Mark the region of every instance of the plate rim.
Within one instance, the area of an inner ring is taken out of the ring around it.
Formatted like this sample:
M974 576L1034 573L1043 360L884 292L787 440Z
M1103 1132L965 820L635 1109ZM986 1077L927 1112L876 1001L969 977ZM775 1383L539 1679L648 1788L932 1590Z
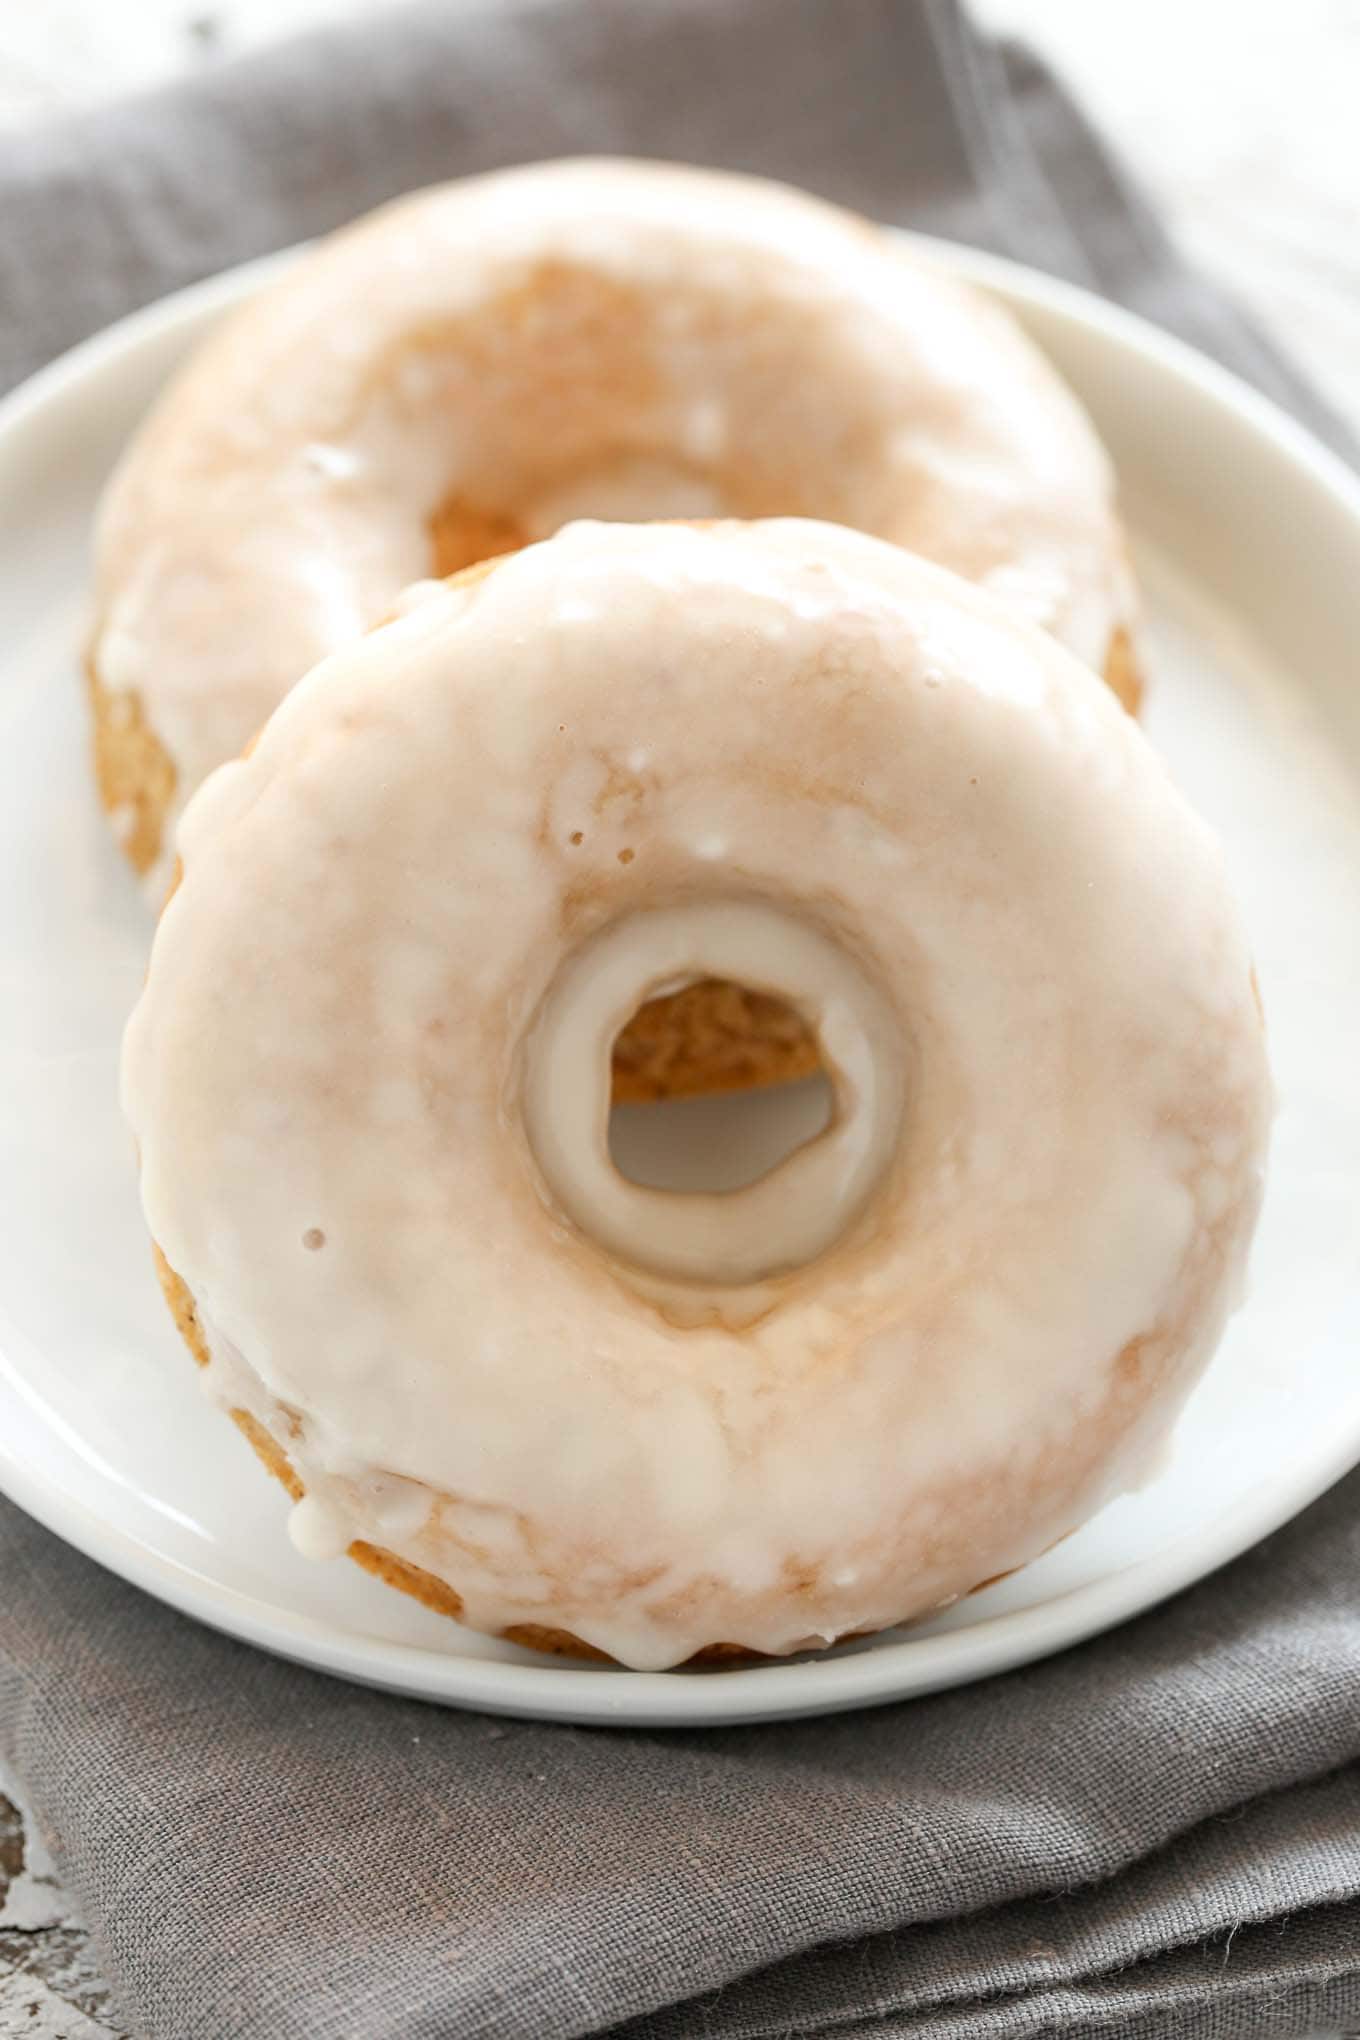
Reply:
M1020 1667L1103 1633L1209 1576L1288 1522L1360 1461L1360 1429L1270 1488L1265 1507L1254 1493L1154 1553L1027 1608L999 1612L965 1629L865 1650L711 1671L626 1672L462 1656L340 1629L321 1618L279 1608L159 1551L104 1518L79 1496L32 1473L0 1433L0 1491L79 1552L186 1615L282 1657L347 1679L444 1704L524 1717L599 1725L711 1726L805 1716L887 1704ZM1048 314L1114 353L1158 369L1300 471L1360 535L1360 475L1271 399L1198 350L1127 309L1020 263L954 242L913 233L905 235L929 260L1001 297L1014 308ZM305 243L230 268L150 303L72 347L0 400L0 463L15 438L36 429L100 372L239 301L297 258Z

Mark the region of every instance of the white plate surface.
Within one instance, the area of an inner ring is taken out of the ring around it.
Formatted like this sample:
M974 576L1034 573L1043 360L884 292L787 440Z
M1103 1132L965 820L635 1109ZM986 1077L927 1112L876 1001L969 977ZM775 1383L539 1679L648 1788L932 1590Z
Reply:
M271 266L258 264L151 308L63 359L0 408L0 1248L0 1486L90 1556L176 1606L252 1642L346 1676L452 1704L586 1721L694 1723L766 1718L882 1702L1010 1668L1097 1632L1205 1574L1288 1518L1360 1457L1360 485L1297 427L1230 377L1124 313L1011 265L937 246L937 257L993 289L1014 308L1087 403L1118 462L1149 609L1150 732L1189 795L1222 831L1251 925L1271 1030L1281 1108L1250 1296L1187 1411L1162 1474L1024 1572L919 1627L816 1658L722 1672L639 1674L544 1660L467 1632L341 1563L316 1568L294 1555L284 1532L285 1498L201 1393L156 1291L138 1208L133 1159L115 1098L118 1036L143 970L150 918L95 809L76 663L91 508L117 449L174 364Z

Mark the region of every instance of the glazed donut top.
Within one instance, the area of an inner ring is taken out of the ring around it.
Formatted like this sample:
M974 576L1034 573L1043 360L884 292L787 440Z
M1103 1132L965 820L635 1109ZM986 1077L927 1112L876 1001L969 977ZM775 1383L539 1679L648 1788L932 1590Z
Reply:
M1259 1194L1268 1088L1249 960L1213 841L1106 688L1057 645L988 596L891 546L835 527L786 521L699 529L578 524L462 583L416 590L407 613L315 669L277 710L250 756L213 775L183 818L183 880L163 915L123 1065L150 1229L199 1304L216 1394L274 1428L307 1489L302 1538L364 1536L457 1586L476 1627L553 1622L633 1665L668 1665L719 1639L773 1652L894 1621L1026 1560L1141 1473L1234 1301ZM696 1198L620 1184L606 1152L610 1041L637 1002L688 977L732 973L794 1002L816 1027L838 1100L830 1133L744 1192Z
M1008 317L849 214L764 181L640 163L571 161L486 176L405 199L327 241L237 314L192 361L132 445L110 487L98 525L92 669L102 687L135 695L186 796L208 770L239 752L300 674L383 617L400 587L550 533L570 518L822 517L888 537L1006 595L1098 669L1131 608L1107 460L1081 410Z

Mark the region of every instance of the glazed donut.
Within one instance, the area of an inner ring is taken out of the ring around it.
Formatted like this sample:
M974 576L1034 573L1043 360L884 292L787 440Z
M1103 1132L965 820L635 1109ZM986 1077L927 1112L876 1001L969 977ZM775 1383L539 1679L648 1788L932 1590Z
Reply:
M190 363L138 433L109 487L98 522L90 675L100 793L129 856L163 896L173 816L207 771L240 752L296 678L385 616L402 587L548 535L569 518L824 517L889 538L1007 594L1134 700L1130 588L1107 460L1078 405L1005 314L909 257L897 242L849 215L773 184L664 166L576 161L502 173L409 197L330 239L236 314Z
M1237 1297L1259 1197L1269 1101L1263 1035L1247 950L1214 842L1111 693L1073 656L998 600L880 540L809 521L692 527L580 524L440 588L313 671L278 708L249 756L212 776L182 819L182 878L162 917L124 1053L124 1094L168 1294L212 1388L294 1492L301 1548L353 1556L480 1629L595 1648L630 1666L669 1667L720 1645L774 1655L896 1623L1024 1563L1144 1474ZM611 1042L640 1003L702 979L735 982L795 1007L813 1032L836 1099L829 1128L744 1190L690 1196L625 1181L607 1151Z

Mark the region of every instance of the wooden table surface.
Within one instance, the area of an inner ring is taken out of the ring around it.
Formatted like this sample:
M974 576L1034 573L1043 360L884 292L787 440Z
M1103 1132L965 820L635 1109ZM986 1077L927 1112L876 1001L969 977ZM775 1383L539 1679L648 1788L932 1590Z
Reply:
M1247 302L1360 430L1360 0L1140 0L1136 8L1091 0L974 0L975 11L987 24L1025 37L1056 66L1151 190L1188 253ZM30 123L141 85L161 82L289 32L360 8L330 0L46 0L42 6L0 8L0 125ZM35 1836L25 1833L16 1786L0 1772L0 2036L42 2040L111 2040L119 2031L84 1933ZM381 15L395 0L369 0L365 11Z

